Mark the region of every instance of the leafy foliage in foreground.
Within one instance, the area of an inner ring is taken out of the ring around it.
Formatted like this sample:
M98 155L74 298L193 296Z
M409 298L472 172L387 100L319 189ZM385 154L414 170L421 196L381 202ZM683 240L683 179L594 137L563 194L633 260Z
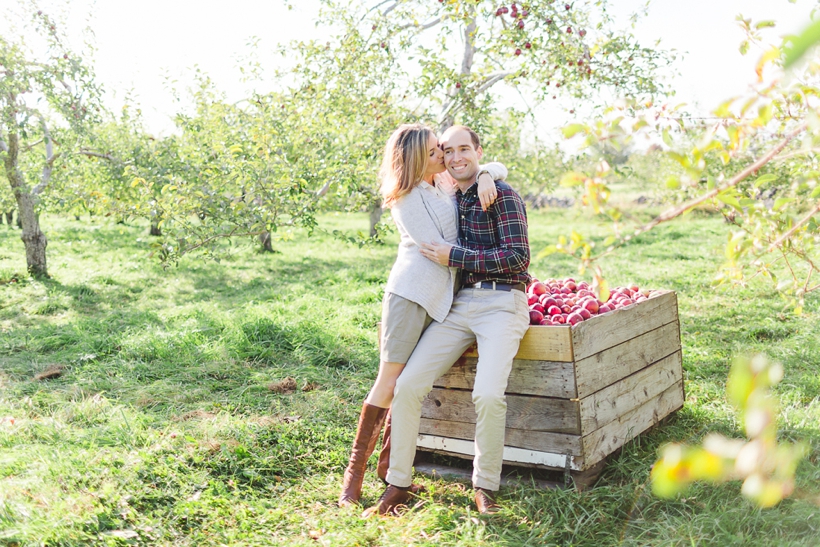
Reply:
M147 259L146 226L110 225L50 217L53 280L37 281L26 276L17 231L0 227L0 545L446 545L815 545L818 527L820 423L817 300L808 295L806 316L780 315L780 300L758 285L727 292L708 285L728 229L721 219L696 213L683 224L663 226L644 235L604 265L613 280L679 291L687 403L669 422L633 442L610 460L598 485L588 492L541 490L526 480L503 491L504 511L496 518L480 521L470 508L470 489L457 482L420 478L428 489L416 508L400 519L360 520L358 511L337 509L335 502L360 403L375 376L377 363L375 324L379 320L381 291L395 254L395 233L387 246L358 248L323 237L280 242L278 255L261 255L242 247L220 264L182 259L179 268L164 270ZM764 512L742 498L738 481L716 486L697 484L683 497L661 501L648 491L649 468L662 444L671 441L696 443L711 432L742 438L742 429L724 393L730 358L741 349L764 352L784 365L785 378L774 390L781 401L780 441L806 441L811 453L797 469L796 496ZM608 224L565 212L535 212L530 214L532 246L545 245L568 227L582 222L594 238L605 238ZM566 276L576 265L570 257L556 255L533 263L532 271L542 277ZM321 217L322 227L350 232L367 225L366 215ZM382 484L370 473L365 486L365 501L374 501ZM62 366L61 376L38 382L33 376L51 367Z

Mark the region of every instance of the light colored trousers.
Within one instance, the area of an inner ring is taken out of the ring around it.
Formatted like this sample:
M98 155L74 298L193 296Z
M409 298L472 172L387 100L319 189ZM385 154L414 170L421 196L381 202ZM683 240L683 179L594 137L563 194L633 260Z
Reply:
M473 342L477 342L479 358L472 396L476 414L475 455L472 480L475 487L498 491L500 482L506 421L506 408L505 391L514 356L529 325L529 315L526 295L522 292L467 288L458 292L448 315L442 323L434 322L425 331L397 381L392 404L392 421L390 465L386 481L398 487L410 487L423 398L431 391L434 381L446 372Z

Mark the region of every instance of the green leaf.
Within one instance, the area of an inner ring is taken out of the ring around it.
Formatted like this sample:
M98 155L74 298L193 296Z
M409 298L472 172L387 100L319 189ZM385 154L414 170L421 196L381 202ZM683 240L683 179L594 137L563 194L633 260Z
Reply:
M777 175L769 173L762 175L755 180L754 185L755 187L759 187L764 184L771 182L777 179Z
M566 187L570 187L577 186L583 184L587 177L581 173L575 172L569 172L564 174L560 180L560 185Z
M562 132L565 138L570 138L581 132L587 133L588 129L588 126L584 124L571 124L562 128Z
M720 201L738 210L742 210L742 207L739 202L734 196L722 194L718 194L717 197Z
M773 113L773 105L770 103L760 107L758 111L759 113L758 120L761 125L766 125L772 119Z
M671 175L666 178L666 182L665 183L667 188L672 189L678 189L680 186L680 181L678 177L674 175Z
M815 187L811 194L811 198L815 198L819 196L820 196L820 186L816 186L818 187Z
M769 27L773 27L775 26L775 22L770 20L759 21L755 26L755 28L760 29Z
M536 256L536 259L544 258L553 254L560 252L560 249L554 245L550 245L541 250Z
M795 198L778 198L774 203L773 208L774 210L778 210L778 211L787 204L791 202L795 201Z
M802 58L809 49L820 41L820 18L806 28L800 35L791 37L789 45L785 50L784 68L789 68Z

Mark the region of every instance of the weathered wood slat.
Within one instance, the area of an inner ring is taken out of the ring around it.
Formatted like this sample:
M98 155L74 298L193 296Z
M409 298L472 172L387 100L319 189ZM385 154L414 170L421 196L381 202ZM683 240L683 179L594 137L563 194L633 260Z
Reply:
M515 358L525 360L538 360L568 362L573 361L573 344L570 326L530 326L522 339ZM464 353L464 357L478 357L476 346L472 346Z
M505 446L503 452L503 464L522 465L534 467L546 467L560 469L565 468L566 456L561 454L548 453ZM416 448L427 449L436 453L471 459L474 457L474 445L472 441L440 437L429 435L419 435ZM570 469L579 472L581 468L576 458L570 457Z
M575 374L573 364L569 362L515 359L509 379L506 393L511 394L533 395L569 399L576 398ZM477 358L462 358L450 370L433 384L437 387L466 389L472 390L476 372Z
M590 356L576 363L575 368L576 383L579 398L584 398L616 382L681 349L678 321L674 321L612 347L607 350Z
M646 402L651 400L682 379L681 352L677 351L657 362L585 398L580 401L581 429L582 435L586 435L617 419Z
M508 395L506 399L507 405L506 427L536 431L548 431L557 433L580 434L579 402L571 400L514 395ZM423 401L422 410L422 417L431 419L475 423L476 415L469 391L434 388Z
M630 306L622 309L618 309L582 322L572 328L572 344L574 348L574 359L578 361L640 335L648 331L676 320L678 315L676 295L673 291L661 295Z
M508 427L505 431L505 446L562 454L568 453L574 456L581 456L581 437L577 435L572 435L557 433L516 429ZM420 434L431 435L472 441L475 436L475 424L471 423L421 418Z
M683 381L680 380L656 397L581 439L584 456L583 468L590 467L621 447L628 441L659 422L663 418L682 407L684 402Z

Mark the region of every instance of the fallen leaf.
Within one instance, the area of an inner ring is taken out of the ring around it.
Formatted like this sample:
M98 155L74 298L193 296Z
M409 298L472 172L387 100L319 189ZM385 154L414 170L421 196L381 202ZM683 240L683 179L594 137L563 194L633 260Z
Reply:
M303 386L302 386L301 390L304 392L309 392L317 389L320 387L318 383L312 382L307 382L307 380Z
M271 391L275 393L281 393L286 394L294 392L297 388L296 380L290 377L286 377L286 378L278 382L273 382L266 387Z
M55 378L61 376L63 370L63 366L58 364L53 364L43 371L35 375L33 379L40 381L47 379Z

